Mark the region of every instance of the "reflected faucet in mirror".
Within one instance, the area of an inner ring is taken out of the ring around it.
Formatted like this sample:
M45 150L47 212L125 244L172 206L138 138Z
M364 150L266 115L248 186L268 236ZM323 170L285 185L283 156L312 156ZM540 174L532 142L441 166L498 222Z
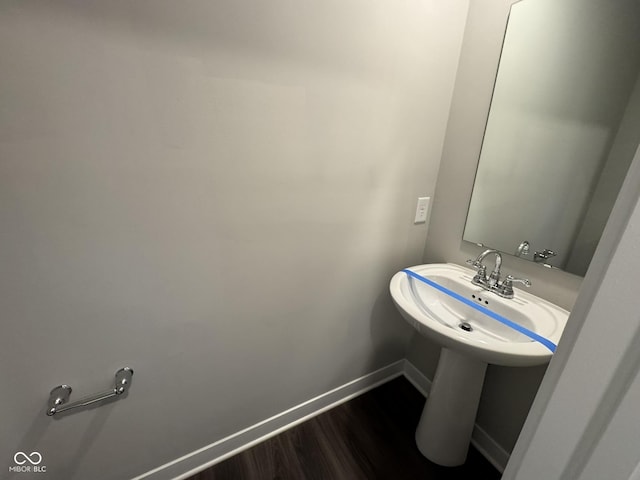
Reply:
M540 252L538 251L534 252L534 262L539 263L546 263L547 260L553 257L557 256L557 253L549 249L544 248L544 250Z
M520 243L514 254L516 257L520 257L523 255L528 255L530 248L530 243L526 240L524 240L524 241Z

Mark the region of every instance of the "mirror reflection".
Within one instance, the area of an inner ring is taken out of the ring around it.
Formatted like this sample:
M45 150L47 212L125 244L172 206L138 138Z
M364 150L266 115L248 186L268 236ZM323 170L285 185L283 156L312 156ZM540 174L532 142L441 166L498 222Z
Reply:
M565 0L523 0L512 5L463 239L584 276L640 139L640 3L636 0Z

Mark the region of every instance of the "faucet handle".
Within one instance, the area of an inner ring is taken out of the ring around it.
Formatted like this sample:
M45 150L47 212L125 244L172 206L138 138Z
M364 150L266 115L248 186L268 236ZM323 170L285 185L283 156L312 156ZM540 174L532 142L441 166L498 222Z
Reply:
M511 275L507 275L503 283L507 283L508 282L512 284L513 282L520 283L524 284L526 287L530 287L532 284L530 280L525 278L516 278Z
M488 278L486 272L486 266L482 264L480 264L478 268L478 271L474 277L473 276L472 283L475 285L482 286L484 289L488 283Z
M499 295L505 298L514 298L513 282L521 283L527 287L530 287L532 284L529 279L520 278L516 278L511 275L507 275L500 287Z
M475 259L468 259L467 258L466 263L477 269L482 267L483 266L481 262L479 262L477 258Z

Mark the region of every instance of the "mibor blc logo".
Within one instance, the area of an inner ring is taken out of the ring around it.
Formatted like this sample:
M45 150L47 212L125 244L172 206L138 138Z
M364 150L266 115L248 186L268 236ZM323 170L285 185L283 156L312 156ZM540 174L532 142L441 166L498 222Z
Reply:
M41 465L42 461L42 455L38 452L34 451L29 454L21 451L15 453L13 458L15 465L9 467L9 472L26 473L46 473L46 465Z

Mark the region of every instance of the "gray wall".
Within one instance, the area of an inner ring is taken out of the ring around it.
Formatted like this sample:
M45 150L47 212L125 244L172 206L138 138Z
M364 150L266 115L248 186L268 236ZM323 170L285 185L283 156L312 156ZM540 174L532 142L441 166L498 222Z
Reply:
M398 268L421 262L427 227L412 225L416 196L433 195L467 11L467 0L437 0L376 3L360 0L317 2L150 1L66 2L3 2L0 18L0 226L0 314L3 318L0 339L0 466L9 463L16 451L41 451L48 468L47 479L120 479L134 476L199 448L404 356L411 332L390 303L387 281ZM116 369L126 364L135 369L134 382L126 400L54 420L43 415L49 390L62 382L74 386L73 399L107 388ZM434 226L443 224L437 208Z
M449 262L464 264L466 259L475 257L483 249L461 240L487 116L511 0L479 0L471 3L451 109L423 262ZM511 452L545 371L545 367L513 368L489 366L477 419L478 424L507 451ZM583 278L553 270L513 257L507 257L503 263L503 271L530 278L533 283L530 291L567 309L571 309ZM439 353L438 346L416 335L412 340L407 358L432 379Z

